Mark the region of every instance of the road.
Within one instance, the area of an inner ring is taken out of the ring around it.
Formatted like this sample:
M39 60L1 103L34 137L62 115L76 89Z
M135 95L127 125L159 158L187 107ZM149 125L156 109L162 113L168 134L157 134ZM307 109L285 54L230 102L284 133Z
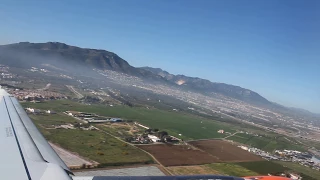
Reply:
M84 97L82 94L75 90L73 86L67 85L66 86L67 88L74 93L77 97L78 98L80 99Z
M298 137L302 134L301 133L300 129L299 129L295 127L292 126L290 127L298 131L295 136L294 134L293 137Z
M198 141L213 140L221 140L226 139L235 135L241 132L238 131L234 133L223 138L214 138L200 139L192 140L186 142Z
M224 139L226 139L235 135L241 132L238 131L228 136L224 137Z
M99 129L100 131L104 131L103 132L124 143L127 144L132 147L140 150L144 152L149 155L149 156L153 158L153 160L157 162L161 167L162 170L163 168L164 172L165 170L167 174L172 175L173 175L170 171L166 169L166 167L159 162L153 155L146 151L132 144L125 141L118 137L111 134L110 133L95 126L94 127ZM88 122L79 118L75 117L74 118L78 119L76 120L85 121L87 124Z
M49 83L43 88L37 90L45 91L43 90L48 90L50 88L51 84Z
M80 121L81 121L86 124L89 122L87 121L86 121L78 117L72 116L74 118ZM66 112L62 112L66 115L69 116Z
M100 130L109 135L115 138L124 143L128 144L128 145L133 147L134 148L138 149L144 152L154 159L154 161L156 161L161 167L161 168L165 170L166 172L167 173L171 175L173 175L170 171L166 169L166 167L159 162L153 155L146 151L140 148L139 148L136 146L123 140L122 139L111 134L104 130L101 130L100 128Z

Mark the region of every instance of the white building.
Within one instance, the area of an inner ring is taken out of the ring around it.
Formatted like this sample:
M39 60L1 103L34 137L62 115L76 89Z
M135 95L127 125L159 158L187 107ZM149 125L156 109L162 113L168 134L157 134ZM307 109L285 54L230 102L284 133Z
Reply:
M156 136L148 134L148 137L154 142L160 142L160 139Z
M44 112L47 112L45 113L51 114L55 114L57 113L51 110L48 110Z
M248 151L248 147L244 146L237 146L244 150Z
M224 132L224 130L219 130L216 132L223 134Z
M26 108L27 111L33 113L34 113L34 109L32 108Z
M145 129L151 129L148 127L143 125L136 122L134 124L141 127Z

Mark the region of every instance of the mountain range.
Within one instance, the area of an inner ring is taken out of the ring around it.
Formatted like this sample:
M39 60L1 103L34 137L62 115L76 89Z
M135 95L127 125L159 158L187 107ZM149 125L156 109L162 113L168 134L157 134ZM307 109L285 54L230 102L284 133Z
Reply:
M171 84L171 85L208 94L212 93L216 93L250 103L262 105L268 105L273 104L265 98L253 91L237 86L221 83L212 82L208 80L195 77L190 77L183 75L174 75L159 68L145 67L140 68L131 66L128 62L120 57L115 53L104 50L97 49L83 48L68 45L63 43L56 42L38 43L22 42L13 44L5 45L0 46L0 58L1 62L13 65L28 66L38 63L49 63L55 65L63 65L64 68L77 69L83 69L79 67L88 67L103 70L111 70L146 79L156 82Z
M30 65L48 63L58 66L62 66L66 69L74 71L81 68L80 73L83 69L83 67L87 67L99 69L104 70L112 70L135 76L148 78L161 79L161 76L156 76L149 71L133 67L126 61L121 58L116 54L108 51L95 49L83 48L72 46L62 43L56 42L38 43L20 42L20 43L5 45L0 46L0 55L1 61L14 65L18 65L22 67L29 67Z
M248 89L247 89L237 86L221 83L212 82L208 80L195 77L190 77L183 75L174 75L167 72L159 68L143 67L140 69L144 69L154 73L177 85L187 87L188 89L192 89L203 92L208 93L212 92L221 94L230 97L255 104L268 105L271 103L269 101L257 93Z

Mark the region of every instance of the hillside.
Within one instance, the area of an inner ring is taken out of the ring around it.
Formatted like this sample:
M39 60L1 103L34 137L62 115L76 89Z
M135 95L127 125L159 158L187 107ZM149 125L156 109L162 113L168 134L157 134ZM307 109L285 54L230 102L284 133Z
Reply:
M0 54L1 62L8 64L12 66L17 66L30 68L30 66L34 66L38 64L43 64L47 63L66 70L71 70L77 72L77 67L81 73L85 68L105 70L112 70L140 77L147 77L153 79L162 79L161 76L156 75L145 70L136 68L131 65L116 54L108 51L95 49L83 48L72 46L62 43L57 42L37 43L22 42L20 43L12 44L0 46Z
M93 69L106 70L111 70L142 78L151 80L154 82L165 83L174 86L178 86L185 89L198 91L209 94L214 93L218 93L230 97L254 104L267 105L271 103L257 93L247 89L242 88L238 86L230 85L222 83L215 83L208 80L182 75L174 75L162 70L158 68L152 68L148 67L138 68L132 66L126 61L114 53L105 50L82 48L57 42L37 43L23 42L19 43L0 46L0 58L1 62L12 66L18 66L24 68L29 68L41 64L50 64L69 72L82 73L82 74Z
M143 67L140 68L146 70L147 70L161 76L167 80L172 82L180 86L182 86L187 87L192 89L209 93L212 92L221 94L230 97L248 102L256 104L266 105L270 105L271 103L266 99L257 93L247 89L237 86L227 84L223 83L218 83L212 82L208 80L203 79L194 77L190 77L183 75L174 75L167 72L159 68Z

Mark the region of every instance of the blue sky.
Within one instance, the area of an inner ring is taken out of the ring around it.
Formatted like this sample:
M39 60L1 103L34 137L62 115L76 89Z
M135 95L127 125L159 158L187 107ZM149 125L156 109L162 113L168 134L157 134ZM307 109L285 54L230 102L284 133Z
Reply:
M104 49L115 52L134 66L146 66L159 67L175 74L182 74L204 78L217 82L222 82L241 86L256 91L270 100L284 105L303 108L320 113L320 1L316 0L303 1L299 0L188 0L110 0L92 1L84 0L24 1L0 0L0 44L24 41L37 42L58 41L77 46Z

